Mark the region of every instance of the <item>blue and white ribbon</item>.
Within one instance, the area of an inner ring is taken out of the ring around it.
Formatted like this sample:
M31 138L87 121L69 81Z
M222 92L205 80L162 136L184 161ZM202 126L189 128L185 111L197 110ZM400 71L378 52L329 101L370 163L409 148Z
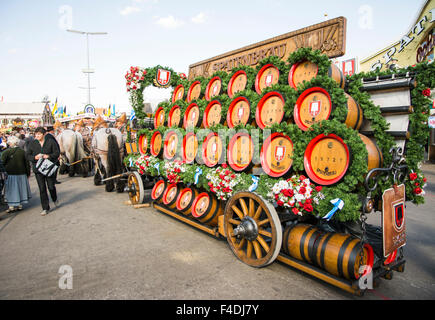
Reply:
M252 184L248 189L248 191L252 192L256 190L258 187L259 177L252 175L251 175L253 183Z
M158 175L160 175L160 169L159 171L160 163L156 163L154 166L157 170L158 171Z
M342 210L342 209L344 205L344 201L338 198L335 199L331 200L330 202L334 205L333 209L328 212L323 218L324 220L325 218L328 222L338 210Z
M129 167L133 167L133 160L130 156L129 161Z
M194 181L195 185L198 184L199 178L199 176L203 173L202 169L198 167L196 170L196 172L194 176Z

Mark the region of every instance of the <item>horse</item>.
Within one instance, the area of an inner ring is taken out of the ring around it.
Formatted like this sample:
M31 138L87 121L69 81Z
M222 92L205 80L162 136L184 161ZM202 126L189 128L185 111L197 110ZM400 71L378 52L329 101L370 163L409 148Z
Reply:
M59 173L62 174L68 173L71 178L77 173L81 173L83 177L87 177L89 172L89 164L87 160L87 155L84 149L83 140L81 134L70 129L65 129L56 137L59 143L61 155Z
M94 177L94 185L100 185L102 178L108 178L123 173L124 169L122 162L124 151L124 139L122 134L118 129L103 127L95 130L92 139L92 150L96 167L96 171ZM105 190L109 192L113 191L116 184L116 191L120 193L124 191L125 181L118 178L105 181Z

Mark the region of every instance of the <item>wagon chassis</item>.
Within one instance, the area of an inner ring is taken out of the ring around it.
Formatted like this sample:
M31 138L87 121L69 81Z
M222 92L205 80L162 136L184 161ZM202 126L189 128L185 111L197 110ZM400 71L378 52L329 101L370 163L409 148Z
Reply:
M289 221L297 219L287 213L276 212L273 205L254 192L242 191L237 193L226 202L221 201L219 205L225 205L224 214L219 216L218 226L211 226L203 223L192 217L187 216L157 201L153 201L153 207L161 212L200 230L216 238L226 239L232 251L239 260L253 267L264 267L272 263L276 260L280 262L355 295L362 296L366 290L377 286L380 278L390 280L393 276L393 271L404 272L406 261L403 257L403 248L397 250L398 256L389 263L385 263L385 258L378 255L374 262L372 272L367 276L354 280L350 280L339 277L313 264L294 258L282 250L282 239L283 229L282 225ZM365 185L367 192L367 196L363 201L363 209L361 216L362 236L358 237L362 243L370 243L366 236L365 223L367 213L373 210L374 199L371 199L371 192L375 190L378 180L392 178L394 183L398 183L406 177L407 169L400 148L392 148L393 162L389 168L376 168L370 171L365 180ZM141 175L136 171L129 172L127 189L132 204L146 202L145 192L153 182L142 180L149 178Z

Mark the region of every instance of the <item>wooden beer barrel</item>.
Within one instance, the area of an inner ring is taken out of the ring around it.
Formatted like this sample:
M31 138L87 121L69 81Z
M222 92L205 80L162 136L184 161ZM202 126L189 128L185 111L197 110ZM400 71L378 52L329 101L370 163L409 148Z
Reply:
M321 134L311 140L306 149L304 156L304 167L307 174L311 180L320 185L331 185L341 180L345 175L348 169L350 162L350 154L348 146L344 142L342 138L334 134L327 135Z
M167 183L166 182L164 179L162 179L158 181L157 182L152 189L151 193L151 197L153 201L157 203L161 203L162 201L163 195L166 188Z
M164 158L168 160L172 160L177 156L177 152L179 148L179 142L180 144L178 133L174 130L170 130L166 133L165 137L163 154Z
M218 76L216 76L212 78L207 85L205 91L205 98L208 102L209 101L214 97L217 96L221 93L222 85L222 79Z
M181 191L181 188L176 184L169 184L163 194L162 199L162 203L168 207L170 209L175 209L176 207L176 202L179 195Z
M229 143L227 152L228 156L228 163L234 171L242 171L247 169L251 165L254 153L254 145L250 135L247 133L239 132L232 137Z
M359 134L359 135L365 146L368 153L367 164L367 171L368 173L371 169L378 168L382 168L383 166L383 155L376 143L366 136L361 134Z
M298 85L305 81L309 81L316 77L318 73L318 66L314 63L310 61L301 61L301 62L293 64L289 71L288 78L288 82L290 86L296 89ZM345 85L345 77L340 69L332 62L328 70L328 76L337 82L342 89Z
M345 95L347 99L347 114L346 119L344 123L349 127L358 131L360 128L363 122L363 112L361 108L358 103L357 103L353 97L346 93L345 94Z
M145 155L147 153L148 149L148 139L146 135L144 134L140 136L138 140L138 148L141 155Z
M273 133L264 142L260 152L261 167L266 174L272 177L280 177L285 175L290 169L292 165L293 161L292 157L293 153L293 143L290 137L286 136L281 133Z
M285 101L283 97L279 92L274 91L268 93L261 98L257 105L256 114L256 122L258 126L262 129L275 123L281 123L284 116L284 107Z
M154 128L156 129L160 126L164 126L165 124L165 109L164 111L163 107L158 107L154 114Z
M180 106L177 105L173 105L169 112L168 116L168 120L167 123L168 127L172 127L174 126L178 127L180 125L181 119L181 110Z
M223 209L219 202L215 196L207 192L203 192L198 195L195 199L192 205L191 213L194 218L205 224L212 226L217 226L218 222L218 217L223 214Z
M245 71L241 70L239 70L233 74L228 84L227 92L228 96L232 99L236 93L245 90L247 85L248 79L248 77Z
M183 120L183 125L184 129L186 129L190 127L197 127L200 123L201 125L201 118L199 106L195 103L191 103L186 109Z
M152 136L150 142L150 153L155 157L159 157L162 151L162 134L158 131L156 131Z
M295 122L301 130L306 131L311 126L315 123L325 120L329 119L332 109L332 104L330 96L328 92L324 89L320 87L313 87L304 91L298 98L295 105L294 110L294 118Z
M261 94L264 89L264 88L269 87L273 85L278 83L279 79L279 69L272 64L265 64L267 65L263 66L257 74L255 81L255 89L258 94Z
M369 273L373 267L374 255L372 247L368 244L362 245L361 240L347 234L333 233L323 233L317 240L313 248L313 258L315 259L315 263L321 268L336 276L345 278L350 280L357 279L362 275L365 275ZM367 266L362 273L360 271L360 266Z
M216 125L221 123L223 119L222 118L221 112L222 110L222 106L220 102L216 100L212 100L207 106L204 112L203 120L203 124L204 128L209 128Z
M250 101L245 97L241 96L232 100L228 109L227 118L227 124L230 129L237 125L241 124L245 125L249 122L250 118Z
M191 214L192 206L199 193L197 189L196 188L184 187L178 196L176 202L176 207L178 211L187 216L191 216Z
M218 133L211 132L213 133L208 134L203 143L202 148L202 159L205 165L209 167L213 167L222 162L223 152L223 142Z
M201 94L201 82L199 81L194 81L190 86L187 93L187 97L186 99L189 104L192 100L194 100L200 98Z
M182 158L185 163L189 164L193 163L196 157L198 149L198 140L196 136L193 132L188 132L183 138L183 143Z
M303 224L297 224L290 227L285 230L283 236L283 246L284 252L297 259L303 261L314 264L315 260L314 251L314 245L316 241L323 233L317 228L311 225Z
M174 103L178 100L183 100L184 95L185 91L184 85L180 84L174 89L171 100L173 104Z

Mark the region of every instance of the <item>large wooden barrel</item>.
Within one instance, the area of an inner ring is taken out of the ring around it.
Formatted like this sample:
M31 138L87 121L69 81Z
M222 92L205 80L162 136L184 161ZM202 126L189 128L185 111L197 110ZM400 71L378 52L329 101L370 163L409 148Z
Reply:
M222 114L221 116L222 107L221 103L217 100L212 100L207 106L204 112L203 121L202 123L204 128L209 128L218 124L222 123L223 121Z
M257 74L255 81L255 89L258 94L261 94L264 89L278 83L280 74L279 69L272 64L265 64L260 70Z
M179 146L181 142L181 139L178 134L177 131L173 130L168 130L165 134L164 146L163 155L165 159L169 160L173 160L178 154Z
M168 207L170 209L175 209L176 207L176 202L182 188L178 185L174 183L175 184L169 184L163 194L162 199L162 203Z
M183 85L181 84L180 84L174 89L171 100L173 104L174 103L178 100L183 100L185 92L185 89Z
M286 136L281 133L273 133L264 142L260 152L261 167L266 174L272 177L280 177L285 175L290 169L292 165L293 161L292 157L293 153L293 143L290 137Z
M213 167L221 163L224 155L223 142L220 136L216 133L212 132L213 133L208 134L204 141L202 145L202 160L207 167Z
M232 75L229 81L227 90L228 96L232 99L236 93L250 88L247 88L248 77L245 71L241 70L239 70Z
M357 103L353 97L346 93L345 94L345 95L347 99L347 115L344 123L349 127L358 131L360 128L362 124L363 120L363 112L361 108L358 103Z
M251 166L254 153L254 145L250 135L244 132L239 132L232 137L229 142L228 146L227 155L228 163L234 171L244 171Z
M327 135L321 134L314 138L307 146L304 156L304 168L309 178L316 183L322 185L331 185L340 181L346 175L351 159L351 151L348 146L344 142L342 138L334 134ZM367 172L372 169L382 167L383 163L383 158L382 153L376 144L372 140L361 134L359 135L365 146L368 153L367 164Z
M162 134L158 131L156 131L152 136L150 142L150 152L154 157L158 157L161 155L162 151L162 141L163 139Z
M153 188L152 187L151 196L152 200L157 203L161 203L162 201L163 195L166 189L167 183L164 179L160 179L162 180L157 181Z
M199 81L194 81L190 86L187 93L186 101L189 103L194 100L199 99L201 95L201 82Z
M184 129L186 129L190 127L196 127L200 125L202 120L202 116L200 112L199 106L195 103L190 103L186 109L183 120L183 125Z
M357 279L362 275L368 274L372 270L374 258L373 248L368 244L362 245L361 240L354 237L348 234L334 233L323 233L316 241L313 248L313 256L316 265L334 275L340 277L345 278L350 280ZM360 272L360 266L365 266L364 271Z
M193 163L196 157L198 149L198 140L196 136L193 132L188 132L183 138L183 143L182 148L183 146L182 153L182 158L185 163L189 164Z
M147 153L148 149L148 140L147 135L144 134L140 136L138 140L138 148L141 155L145 155Z
M189 187L184 187L181 191L177 198L176 203L176 207L178 211L187 216L191 216L191 214L192 206L199 193L197 189Z
M350 162L350 151L347 145L342 138L334 134L325 135L321 134L311 140L306 149L304 156L304 168L309 178L316 183L322 185L331 185L340 181L346 175Z
M332 104L330 96L328 92L324 89L320 87L312 87L302 92L302 93L298 98L295 105L294 110L294 120L298 127L304 131L305 131L315 123L325 120L329 119L332 109Z
M305 81L309 81L316 77L318 73L318 65L310 61L301 61L301 62L293 64L289 71L288 78L288 82L290 86L296 89L298 85ZM345 77L342 72L335 64L331 63L331 65L328 70L328 76L337 82L342 89L345 85Z
M173 105L169 112L168 117L167 126L170 127L176 126L177 128L180 124L181 120L181 107L175 104L176 105Z
M164 126L166 121L165 116L165 109L164 111L163 107L158 107L155 112L154 115L154 128L156 129L161 126Z
M191 213L194 218L205 224L212 226L217 226L218 222L218 217L223 214L223 209L220 203L217 198L213 195L207 192L203 192L198 195L195 199L192 205Z
M316 241L323 233L317 228L311 225L303 224L298 224L287 228L284 232L283 237L283 248L284 252L297 259L303 261L314 264L315 260L313 249Z
M212 78L208 83L205 90L205 99L209 102L212 98L221 94L222 88L222 84L223 86L222 79L218 76L216 76Z
M361 134L358 134L365 145L368 153L367 164L367 172L375 168L379 168L383 167L383 155L381 151L375 142L366 136Z
M245 125L249 122L250 118L250 103L248 99L244 96L240 96L232 100L229 106L226 120L229 128L233 128L235 126L240 124Z
M281 123L284 116L284 106L285 102L284 98L281 93L276 91L272 91L264 95L260 100L257 105L256 114L256 122L259 128L263 129L275 123Z

